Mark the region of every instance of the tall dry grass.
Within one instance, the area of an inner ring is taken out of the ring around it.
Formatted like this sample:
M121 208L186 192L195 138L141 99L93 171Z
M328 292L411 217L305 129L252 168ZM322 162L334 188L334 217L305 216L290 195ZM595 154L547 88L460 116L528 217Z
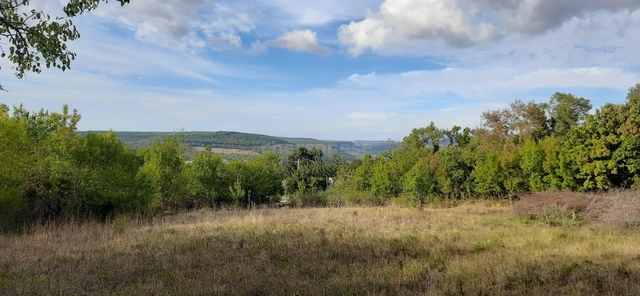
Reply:
M246 211L195 212L146 221L119 219L110 224L90 223L36 228L26 235L0 236L0 295L50 295L54 294L113 295L448 295L551 295L564 294L587 295L640 295L640 232L632 229L553 226L513 215L511 208L503 204L480 202L464 204L453 208L415 210L399 207L281 209Z
M557 224L562 218L573 217L589 222L594 226L606 227L626 227L633 228L640 227L640 191L635 191L627 190L625 191L617 191L598 193L586 193L566 192L562 191L556 192L544 192L536 193L525 196L520 200L514 204L514 211L516 214L538 218L556 220Z

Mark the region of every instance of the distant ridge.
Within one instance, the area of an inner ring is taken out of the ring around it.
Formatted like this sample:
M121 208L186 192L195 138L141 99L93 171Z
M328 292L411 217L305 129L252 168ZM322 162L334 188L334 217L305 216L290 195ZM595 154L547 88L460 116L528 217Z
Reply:
M207 132L198 131L192 132L146 132L114 131L117 137L126 145L135 150L146 147L151 147L157 139L162 139L166 136L177 136L186 144L196 149L202 147L243 150L253 151L259 153L274 152L280 154L287 154L298 146L321 149L328 158L336 152L349 161L363 157L368 153L375 155L390 150L395 142L391 141L365 141L361 140L347 141L320 140L312 138L298 138L280 137L257 134L227 131ZM79 131L75 133L85 136L89 131ZM91 131L97 133L105 133L108 131Z

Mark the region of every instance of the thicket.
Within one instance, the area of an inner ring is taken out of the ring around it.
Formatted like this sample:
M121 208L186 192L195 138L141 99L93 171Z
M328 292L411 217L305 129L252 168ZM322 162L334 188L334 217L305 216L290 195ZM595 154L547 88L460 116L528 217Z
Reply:
M190 164L185 161L186 146L175 136L155 141L151 147L134 151L123 145L113 132L81 135L74 132L81 115L65 106L61 113L43 111L30 113L21 106L12 108L0 103L0 229L13 229L36 222L90 217L104 219L120 214L152 215L190 208L231 206L240 207L277 202L284 194L296 205L376 204L408 200L417 206L440 199L493 198L515 197L522 193L563 189L587 191L640 187L640 83L631 89L624 104L607 104L590 115L591 105L589 100L556 92L547 103L514 101L509 108L484 112L480 126L474 129L457 127L447 130L438 128L435 124L415 129L395 148L378 156L366 155L362 160L346 161L337 155L330 161L319 149L298 147L286 158L269 152L249 161L229 160L208 151L199 152Z
M625 104L606 104L590 115L591 107L589 100L568 94L556 93L545 103L515 101L508 108L483 112L481 125L474 129L455 127L449 130L437 128L433 122L427 127L414 129L396 149L375 157L368 155L363 159L340 168L335 188L330 189L343 201L378 203L392 201L397 198L407 199L417 207L434 200L476 198L512 198L526 192L562 190L585 191L605 191L617 188L640 188L640 84L631 88ZM450 144L444 148L440 146L441 139L448 139Z
M214 207L225 205L244 207L251 203L264 203L269 201L269 196L281 196L283 178L279 158L274 154L265 154L249 161L233 160L229 162L207 151L198 154L190 164L185 161L186 146L179 141L179 137L167 137L162 140L156 140L150 148L140 149L135 152L123 145L113 132L97 134L91 132L82 137L74 132L81 117L76 111L70 112L66 105L60 113L47 111L29 112L22 106L11 108L0 103L0 230L13 230L29 224L69 219L107 219L119 214L151 215L204 206Z

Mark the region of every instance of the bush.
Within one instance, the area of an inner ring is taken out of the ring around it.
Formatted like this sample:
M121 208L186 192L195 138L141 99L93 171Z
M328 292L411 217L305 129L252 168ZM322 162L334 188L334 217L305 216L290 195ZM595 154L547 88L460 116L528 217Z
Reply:
M301 207L323 207L328 205L327 196L328 196L327 192L322 191L320 192L314 192L302 194L298 193L290 194L289 196L289 200L294 206Z
M599 193L578 193L562 191L556 192L542 192L527 195L513 205L513 209L516 214L536 219L541 219L551 225L568 225L579 223L583 220L596 223L601 226L630 227L640 227L640 192L631 190L625 191L614 191Z
M339 189L335 187L333 187L324 192L327 194L327 201L328 205L333 206L349 206L353 205L364 206L374 206L383 205L387 204L388 200L389 199L379 196L367 191L343 190Z

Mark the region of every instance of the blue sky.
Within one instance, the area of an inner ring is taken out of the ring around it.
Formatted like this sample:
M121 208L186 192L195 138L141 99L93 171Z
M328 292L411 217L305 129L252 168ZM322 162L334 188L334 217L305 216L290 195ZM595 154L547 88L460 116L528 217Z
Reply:
M0 80L9 93L2 94L1 102L11 105L23 104L30 110L60 110L64 103L83 114L79 130L175 131L235 131L284 136L344 140L400 140L414 128L428 125L432 121L444 129L456 125L476 127L484 110L507 107L515 99L545 101L557 90L589 98L596 108L607 102L623 103L628 88L640 82L640 0L365 0L359 1L245 0L133 0L123 8L113 1L74 20L82 37L68 45L78 55L70 71L47 70L20 80L13 75L10 64L0 59ZM31 1L34 7L55 14L62 10L60 0Z

